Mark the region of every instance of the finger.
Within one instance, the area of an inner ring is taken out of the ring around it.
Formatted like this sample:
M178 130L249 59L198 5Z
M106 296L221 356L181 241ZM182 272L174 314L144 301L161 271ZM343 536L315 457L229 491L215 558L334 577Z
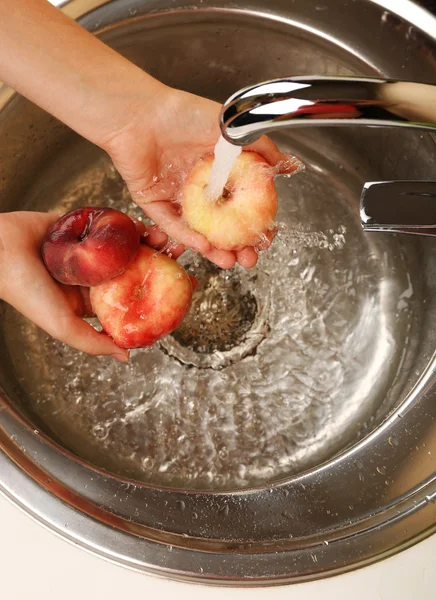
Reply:
M172 242L164 232L156 225L146 227L146 232L143 238L143 242L154 249L163 251L166 254L172 258L177 259L186 249L184 245L177 242Z
M91 317L95 316L91 305L90 298L89 288L59 284L58 285L67 299L69 305L76 316L81 317Z
M282 160L284 156L277 146L270 138L263 134L257 141L251 144L246 147L247 150L252 150L256 152L262 156L271 166L275 166L277 164Z
M146 228L144 239L145 243L150 246L154 248L159 249L163 247L168 241L168 237L166 233L161 230L157 225L153 225Z
M45 236L48 230L62 215L53 213L43 213L31 211L21 211L17 212L7 213L3 216L20 229L26 228L32 231L32 236L37 245Z
M164 202L154 202L144 205L143 209L147 216L151 219L169 236L188 247L190 247L204 254L210 250L211 246L204 236L190 229L183 221L181 217L177 212L176 207L170 202L166 201Z
M138 219L134 217L130 217L134 223L140 236L141 237L145 235L147 231L147 228L143 222Z
M184 245L182 244L178 244L172 245L170 244L165 248L164 253L168 255L171 258L175 259L175 260L181 256L185 251L186 249Z
M83 304L83 314L77 316L86 317L94 317L95 315L92 306L90 298L90 289L82 286L78 286L79 288L79 292L82 298Z
M221 250L214 248L203 254L209 260L214 263L218 266L223 269L230 269L235 265L236 261L236 257L233 252Z
M258 255L256 251L253 247L247 247L237 253L237 260L241 266L248 269L254 267L257 263L258 259Z
M50 276L41 262L36 257L26 263L26 267L16 274L13 286L9 286L3 298L17 310L54 338L78 350L93 355L109 355L123 362L128 362L128 355L127 351L118 347L106 334L97 332L93 327L74 314L64 293Z
M255 151L259 154L272 166L276 168L276 174L290 174L295 172L304 168L302 162L296 157L292 155L282 153L275 143L267 136L263 135L255 142L247 147L246 149Z

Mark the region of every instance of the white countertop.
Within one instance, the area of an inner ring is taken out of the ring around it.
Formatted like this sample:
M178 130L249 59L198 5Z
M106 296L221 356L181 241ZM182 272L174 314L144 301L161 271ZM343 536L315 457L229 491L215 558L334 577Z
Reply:
M92 599L117 600L125 597L146 596L146 593L159 594L161 598L173 596L180 600L190 600L203 599L206 594L209 600L221 598L225 594L226 599L243 600L248 597L252 600L291 598L297 600L428 600L434 597L436 586L436 535L391 558L366 568L344 575L311 583L272 588L254 589L225 589L178 583L139 574L106 562L62 540L33 521L0 495L0 596L8 600L63 600Z

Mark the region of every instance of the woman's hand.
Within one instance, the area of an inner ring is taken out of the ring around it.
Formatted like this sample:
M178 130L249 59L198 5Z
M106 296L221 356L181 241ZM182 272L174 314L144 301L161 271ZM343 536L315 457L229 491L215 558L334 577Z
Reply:
M221 267L231 268L237 259L245 267L255 266L257 255L253 248L245 248L236 254L216 249L201 235L189 229L183 221L173 201L184 178L195 162L206 153L212 152L219 137L218 118L220 107L216 102L170 88L147 74L85 30L45 0L16 0L9 2L0 0L0 79L65 123L81 135L108 152L128 185L133 198L151 219L172 238L199 251ZM252 147L280 172L295 171L296 164L286 160L272 141L263 136ZM43 39L57 52L47 52Z
M153 110L153 114L138 109L124 130L110 139L105 147L128 186L133 199L156 224L171 237L187 246L194 248L222 268L231 268L237 260L244 267L251 268L257 263L257 252L250 246L236 253L220 250L212 247L205 237L189 228L183 220L174 201L187 173L202 156L212 152L220 134L218 122L220 107L216 102L174 89L163 88ZM280 173L292 172L296 167L296 162L280 152L276 145L265 135L249 147L260 154Z
M15 212L0 214L0 298L8 303L53 337L79 350L92 355L109 355L122 362L128 362L128 351L118 347L106 333L97 332L90 324L83 320L83 316L92 316L88 289L75 286L65 286L55 281L48 272L42 260L40 249L42 240L49 227L59 218L52 214L29 212ZM138 228L148 244L158 249L162 248L167 242L167 236L154 227L145 231L144 225L137 223ZM172 256L176 258L182 253L184 247L171 248Z

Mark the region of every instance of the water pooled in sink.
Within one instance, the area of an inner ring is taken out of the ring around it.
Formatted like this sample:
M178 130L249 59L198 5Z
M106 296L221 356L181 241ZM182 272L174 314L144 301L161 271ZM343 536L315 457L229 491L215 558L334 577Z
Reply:
M209 183L207 190L207 194L210 199L213 200L220 197L223 189L228 179L229 174L236 159L242 151L241 147L233 145L220 136L220 137L215 147L214 156Z
M121 365L110 359L87 357L49 338L9 308L4 320L7 345L28 406L39 417L38 429L47 430L76 454L101 467L127 477L173 487L222 489L268 483L321 462L356 438L363 425L385 399L400 369L412 332L418 296L411 291L406 258L396 240L362 234L357 216L343 191L327 183L321 171L278 182L280 205L278 234L269 251L261 253L257 268L247 271L237 266L232 272L220 271L189 251L181 260L201 278L190 316L181 329L150 349L133 351L129 365ZM107 159L99 158L64 184L61 202L56 202L57 211L85 204L105 204L141 216L140 210L128 202L128 193ZM50 198L49 176L45 174L43 198ZM52 190L53 208L59 192L59 182Z

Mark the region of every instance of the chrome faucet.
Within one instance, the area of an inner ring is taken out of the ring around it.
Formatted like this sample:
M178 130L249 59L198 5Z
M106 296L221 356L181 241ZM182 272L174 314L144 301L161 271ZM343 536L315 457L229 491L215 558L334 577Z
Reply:
M240 90L226 101L221 111L220 124L223 137L235 145L245 145L254 141L264 133L283 128L296 127L359 125L370 127L399 127L433 131L436 133L436 85L371 78L311 77L296 77L268 81ZM410 233L425 235L436 235L436 182L421 182L386 182L372 182L365 184L361 199L361 222L364 230ZM407 201L413 198L425 198L427 201L413 202L413 210L406 211L408 216L407 222L398 223L398 200Z
M436 85L370 78L314 77L297 77L268 81L241 90L232 96L225 102L221 111L220 121L222 134L229 142L238 145L245 145L254 141L263 133L286 127L347 125L351 124L375 127L405 127L432 130L436 130Z

